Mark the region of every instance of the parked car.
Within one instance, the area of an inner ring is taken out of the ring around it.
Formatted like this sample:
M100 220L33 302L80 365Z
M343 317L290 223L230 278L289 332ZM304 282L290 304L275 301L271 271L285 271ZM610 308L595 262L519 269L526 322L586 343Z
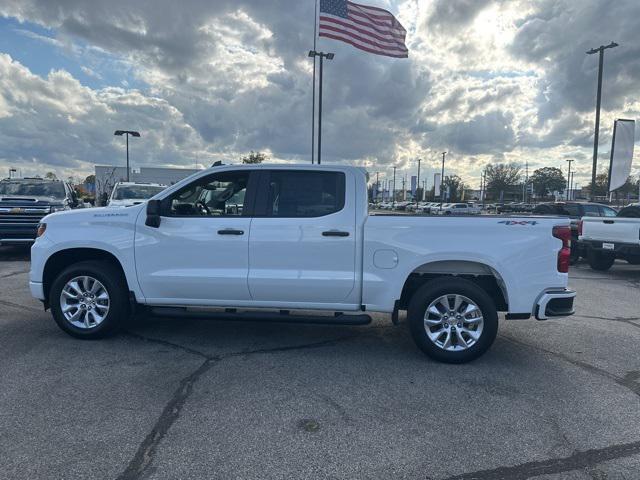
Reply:
M152 197L166 188L166 185L151 183L129 182L117 182L113 189L108 204L109 207L126 207L142 203Z
M217 316L241 318L332 323L363 324L372 321L368 312L385 312L397 323L399 310L405 310L413 339L426 354L440 361L455 363L467 362L483 354L496 339L499 311L506 312L506 319L563 317L572 314L575 292L567 289L570 231L567 218L539 218L481 217L458 219L412 216L369 215L367 209L367 175L362 168L335 165L260 165L224 165L199 172L166 189L147 203L117 210L106 208L53 214L45 218L32 251L29 283L32 294L50 308L57 325L71 336L87 339L102 338L122 328L131 311L140 308L171 317L208 317L216 315L199 307L224 309ZM323 316L292 315L291 310L316 310L334 313ZM237 198L244 198L243 208L234 208ZM236 309L255 309L247 314Z
M29 244L35 240L39 223L41 219L50 213L84 206L79 200L73 188L67 183L62 181L38 178L13 178L0 181L0 245L13 244Z
M545 203L539 204L533 209L533 214L544 215L557 215L568 216L571 220L572 237L571 260L572 264L578 261L580 257L586 257L587 253L583 246L578 242L579 232L579 222L581 218L585 216L596 217L615 217L617 214L616 210L606 205L586 202L556 202L552 203Z
M466 203L453 203L446 206L446 208L444 205L441 213L444 215L479 215L481 212L480 208L475 207L470 205Z
M586 253L586 257L592 269L600 271L606 271L613 265L616 259L622 259L633 265L640 265L640 207L632 204L622 209L615 218L609 217L605 218L585 217L579 223L579 244Z

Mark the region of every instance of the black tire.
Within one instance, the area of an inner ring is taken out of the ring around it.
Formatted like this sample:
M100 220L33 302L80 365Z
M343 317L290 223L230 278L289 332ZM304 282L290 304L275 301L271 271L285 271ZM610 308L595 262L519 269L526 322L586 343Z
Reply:
M580 251L577 244L576 244L572 242L569 261L570 265L575 265L579 260L581 256Z
M472 282L464 279L449 277L432 280L417 290L412 297L408 309L408 320L413 340L422 351L431 358L440 362L457 364L471 361L479 357L489 349L495 340L498 329L498 317L495 304L487 292ZM442 348L431 341L427 335L424 320L425 313L430 304L441 296L457 294L466 297L479 307L484 321L482 333L473 345L463 350L455 351L449 351Z
M604 253L596 250L590 250L587 255L587 259L590 266L593 270L601 271L605 271L609 270L615 261L615 256L611 254Z
M634 265L640 265L640 255L631 255L633 256L629 256L626 258L625 259L629 264Z
M55 279L49 292L49 302L54 319L59 327L68 334L76 338L90 340L104 338L118 332L130 316L130 307L128 299L128 291L126 281L121 271L110 263L103 261L83 261L72 265L63 270ZM76 326L66 319L61 308L60 297L67 282L77 276L90 276L101 282L109 295L109 309L103 321L95 326L85 329Z

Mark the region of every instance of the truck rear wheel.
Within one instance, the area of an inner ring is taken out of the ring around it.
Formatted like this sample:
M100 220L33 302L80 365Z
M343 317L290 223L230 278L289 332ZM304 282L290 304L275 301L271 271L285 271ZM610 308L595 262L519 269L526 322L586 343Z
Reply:
M116 333L129 316L128 293L125 280L121 272L110 263L102 261L83 261L68 267L57 276L52 285L49 294L49 301L54 319L60 328L71 336L82 339L96 339L105 337Z
M496 338L498 327L498 317L494 302L485 291L472 282L458 278L441 278L428 282L415 292L410 302L408 310L408 319L412 336L418 347L431 358L446 363L464 363L476 359L488 350Z
M611 254L604 253L596 250L590 250L587 257L590 267L594 270L601 271L605 271L609 270L615 261L615 256Z

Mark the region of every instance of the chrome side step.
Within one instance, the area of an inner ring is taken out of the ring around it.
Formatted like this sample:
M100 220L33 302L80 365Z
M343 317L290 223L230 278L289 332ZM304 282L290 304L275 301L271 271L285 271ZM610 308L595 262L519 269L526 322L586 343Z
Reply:
M214 320L235 321L259 321L281 323L293 323L327 325L366 325L371 323L372 319L370 315L364 314L356 314L350 315L338 312L331 316L293 314L285 310L278 312L252 311L247 311L239 312L234 309L228 309L222 311L191 310L181 307L150 307L149 312L153 315L162 317L185 318L190 318Z

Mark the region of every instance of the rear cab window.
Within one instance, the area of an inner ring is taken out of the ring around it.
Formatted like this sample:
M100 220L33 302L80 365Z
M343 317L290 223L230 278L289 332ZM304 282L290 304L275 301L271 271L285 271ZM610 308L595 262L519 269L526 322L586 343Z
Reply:
M300 218L321 217L341 211L345 204L345 174L341 172L332 172L296 170L271 170L266 172L266 178L261 183L261 194L258 202L262 207L264 216L280 218ZM258 205L255 212L258 213Z

